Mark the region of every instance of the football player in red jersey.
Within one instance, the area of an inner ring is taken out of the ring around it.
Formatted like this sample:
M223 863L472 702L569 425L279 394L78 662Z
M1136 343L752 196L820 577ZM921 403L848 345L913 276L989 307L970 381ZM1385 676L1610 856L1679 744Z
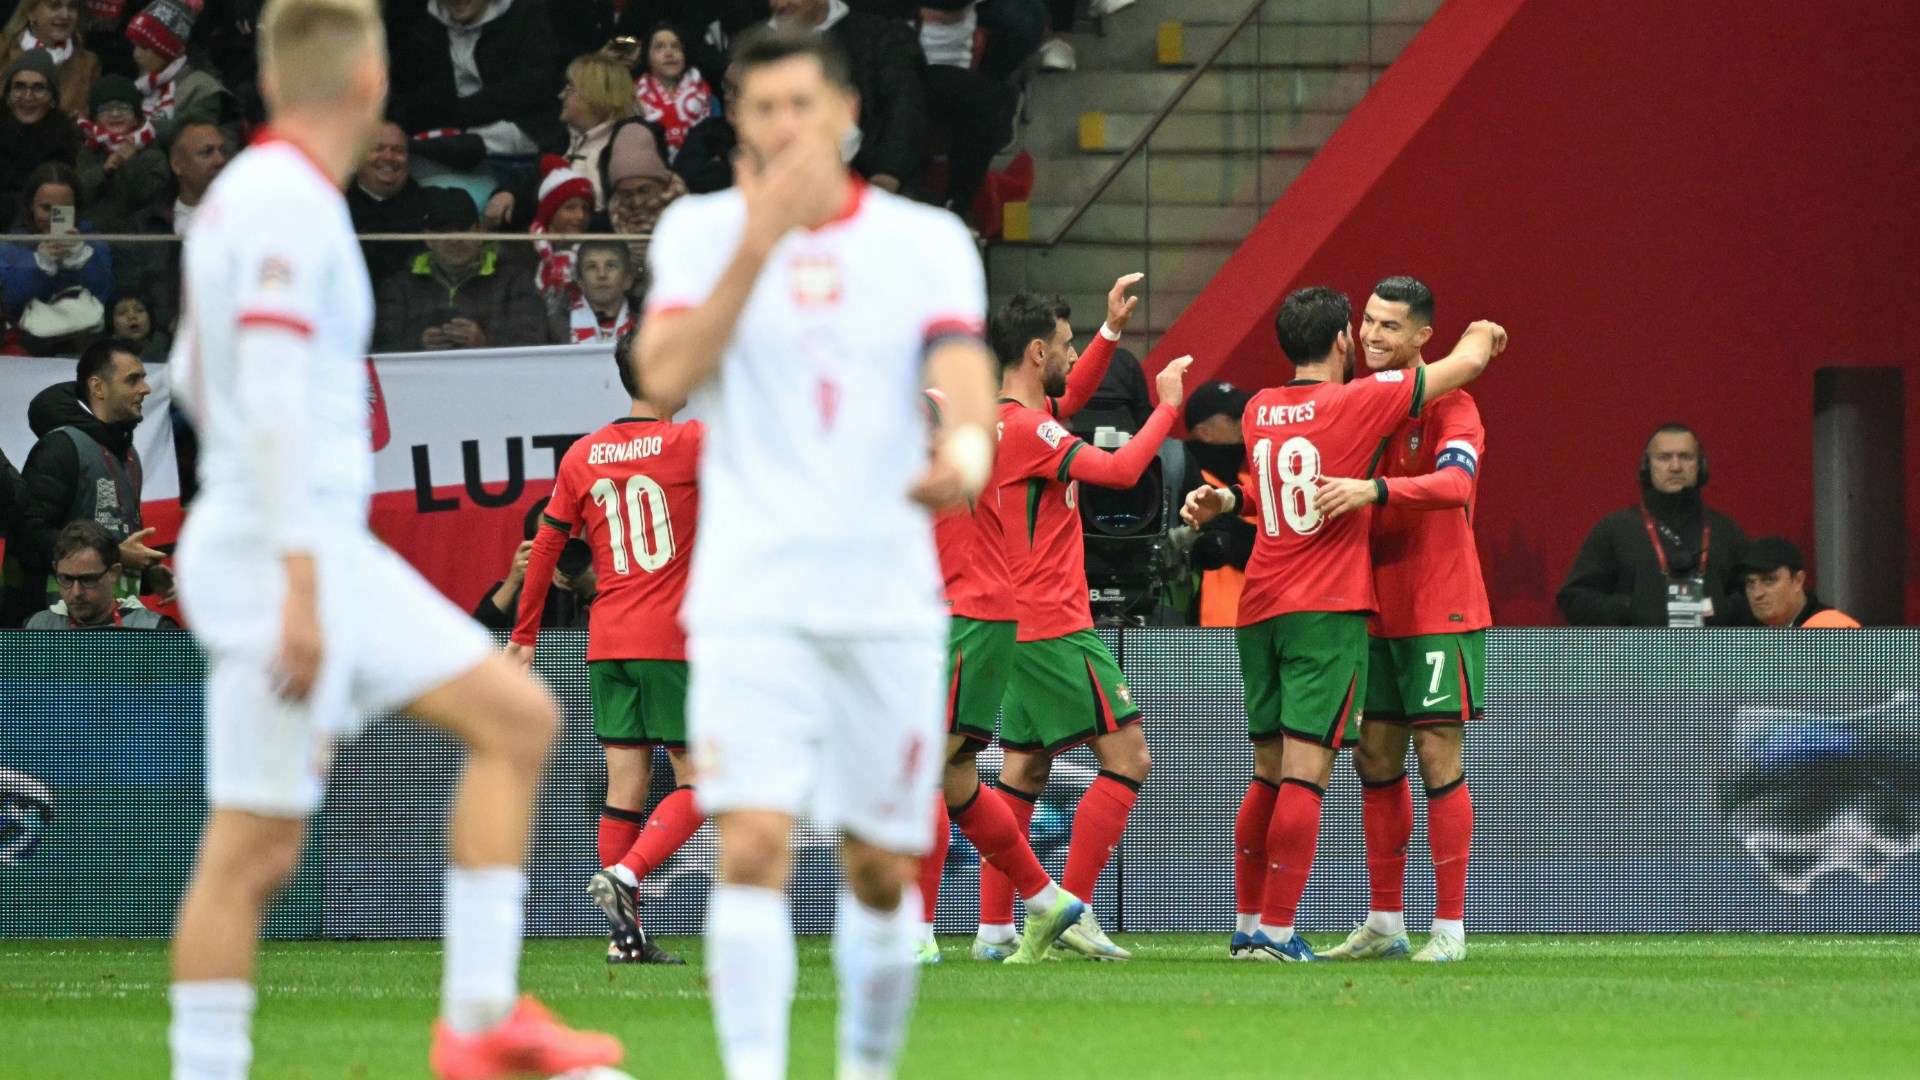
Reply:
M1118 333L1105 326L1081 359L1072 348L1068 306L1060 301L1019 294L1009 299L990 319L989 340L1003 367L999 450L992 485L1010 558L1019 623L1001 730L1005 758L999 781L1026 821L1049 778L1052 757L1076 745L1090 744L1101 771L1078 803L1062 887L1086 901L1117 845L1151 761L1136 707L1117 664L1092 628L1077 491L1080 481L1118 489L1132 487L1149 467L1179 413L1190 356L1174 360L1156 377L1160 403L1129 444L1111 455L1072 435L1060 422L1083 406L1103 379ZM983 868L980 930L975 955L1011 941L1011 904L1004 878ZM1076 952L1096 959L1125 960L1131 956L1102 933L1090 906L1060 940Z
M602 870L593 876L587 892L607 916L612 931L607 963L683 963L648 939L637 920L637 883L679 849L705 820L687 783L686 732L687 665L685 636L679 621L698 514L698 463L704 428L697 422L674 422L671 411L647 400L629 361L632 331L622 337L614 353L622 385L632 399L629 413L576 442L565 454L530 557L508 655L530 665L548 591L561 549L576 530L587 536L599 582L589 629L588 672L596 735L603 745L609 783L597 837ZM664 747L679 785L645 817L655 747Z
M1413 960L1448 961L1465 959L1463 911L1473 812L1461 758L1464 725L1482 714L1486 629L1492 623L1472 526L1484 429L1473 397L1462 390L1434 399L1418 419L1407 419L1394 431L1374 477L1323 479L1318 504L1330 518L1372 505L1372 550L1379 611L1371 627L1365 719L1353 762L1363 784L1363 809L1371 898L1368 919L1324 959L1361 959L1406 956L1410 949L1403 918L1406 853L1413 826L1413 803L1404 765L1409 744L1414 747L1428 801L1428 841L1437 884L1432 935ZM1363 311L1359 341L1369 371L1413 371L1426 365L1420 349L1432 337L1433 292L1417 279L1398 275L1378 282Z
M1033 807L1031 800L1012 800L980 783L976 756L994 737L996 720L1014 662L1018 617L1000 508L999 467L1008 458L998 459L995 480L971 506L947 511L936 518L935 533L951 615L947 754L934 848L924 860L920 882L927 936L921 947L922 963L938 963L940 955L931 933L949 840L951 819L982 854L982 874L1019 891L1030 911L1021 949L1016 953L1010 940L974 943L974 958L1027 963L1044 956L1054 940L1083 916L1082 901L1057 887L1033 854L1024 829ZM1106 320L1088 354L1068 379L1066 404L1077 405L1097 389L1113 349L1140 300L1126 293L1145 276L1136 272L1118 278L1108 293ZM1005 923L1012 923L1011 891L1004 894ZM927 392L937 414L940 399L936 391Z
M1475 322L1449 357L1421 369L1382 372L1350 383L1354 363L1348 299L1336 290L1312 286L1289 295L1276 318L1276 337L1296 369L1292 382L1256 393L1243 418L1254 485L1249 490L1204 487L1189 494L1182 515L1195 526L1244 504L1258 513L1259 529L1239 613L1237 633L1256 768L1235 824L1237 924L1229 954L1242 960L1311 961L1315 954L1292 926L1316 848L1322 801L1336 751L1357 739L1367 679L1367 618L1376 610L1369 545L1369 512L1328 517L1317 500L1321 477L1366 475L1403 419L1419 417L1425 402L1475 379L1505 346L1505 331L1493 323Z

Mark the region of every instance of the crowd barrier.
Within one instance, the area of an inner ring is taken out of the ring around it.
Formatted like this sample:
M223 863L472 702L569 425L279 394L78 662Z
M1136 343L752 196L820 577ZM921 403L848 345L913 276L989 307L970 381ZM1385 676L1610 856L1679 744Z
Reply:
M1489 931L1920 931L1920 631L1510 630L1489 634L1486 716L1468 732L1467 768L1477 816L1467 920ZM0 937L165 936L189 869L201 818L202 660L187 634L0 633ZM1231 826L1251 765L1231 633L1196 629L1104 630L1144 711L1155 767L1095 900L1105 925L1131 931L1223 931L1232 925ZM419 937L436 933L444 862L444 811L461 756L446 739L398 718L378 717L341 752L298 879L274 911L268 933L283 937ZM566 725L542 792L531 855L529 933L584 936L605 929L583 888L595 865L595 824L604 778L590 725L581 633L555 632L544 637L538 665L565 703ZM1327 800L1318 862L1299 919L1310 930L1346 929L1367 906L1358 783L1343 754ZM646 923L662 934L699 931L713 858L712 830L706 827L647 884ZM1056 875L1063 864L1072 808L1094 769L1082 749L1061 758L1034 824L1034 845ZM829 928L835 876L830 837L801 826L794 915L803 932ZM977 855L956 835L939 912L943 931L970 930L977 903ZM1414 925L1424 925L1433 898L1419 795L1407 894ZM116 882L113 904L91 902L105 878Z

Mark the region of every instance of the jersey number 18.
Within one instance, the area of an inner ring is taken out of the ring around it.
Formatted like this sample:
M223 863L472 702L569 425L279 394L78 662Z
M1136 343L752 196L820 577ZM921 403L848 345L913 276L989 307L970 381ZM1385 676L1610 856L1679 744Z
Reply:
M626 480L623 499L613 480L606 478L597 479L589 490L592 498L603 511L608 521L612 563L615 572L622 575L630 573L629 540L634 557L643 571L651 573L666 565L676 553L665 490L656 482L645 475L634 474ZM626 510L623 521L622 501Z
M1303 436L1293 436L1281 443L1276 454L1272 439L1262 438L1254 444L1253 461L1260 492L1263 531L1270 537L1279 537L1281 520L1298 535L1310 535L1318 531L1325 521L1315 499L1321 470L1321 455L1313 443ZM1274 490L1277 477L1279 490Z

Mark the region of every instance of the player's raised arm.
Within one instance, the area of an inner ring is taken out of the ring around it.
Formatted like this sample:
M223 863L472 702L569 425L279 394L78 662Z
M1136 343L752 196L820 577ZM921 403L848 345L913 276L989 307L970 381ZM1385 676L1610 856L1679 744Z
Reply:
M1184 374L1193 361L1192 356L1182 356L1169 363L1155 378L1160 402L1140 431L1120 450L1110 454L1093 446L1084 446L1068 460L1067 478L1104 487L1122 489L1137 483L1159 451L1184 400Z
M1508 337L1504 327L1491 321L1481 320L1471 324L1448 357L1425 366L1424 400L1430 401L1466 385L1484 373L1492 358L1500 354L1506 346Z
M1484 431L1476 405L1466 395L1452 395L1436 401L1433 408L1440 448L1433 471L1417 476L1358 478L1321 478L1315 503L1330 520L1366 505L1387 505L1416 510L1438 510L1464 508L1472 502L1480 454L1484 444Z
M1054 402L1053 414L1062 419L1070 418L1086 406L1103 382L1123 331L1140 301L1140 297L1127 295L1127 290L1144 279L1144 273L1135 272L1119 277L1108 293L1105 321L1069 373L1066 392Z

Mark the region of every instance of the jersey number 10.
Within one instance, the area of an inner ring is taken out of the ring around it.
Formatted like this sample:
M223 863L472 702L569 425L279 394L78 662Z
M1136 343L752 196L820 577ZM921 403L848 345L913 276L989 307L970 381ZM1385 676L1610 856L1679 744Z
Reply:
M1317 484L1321 470L1321 456L1316 446L1304 436L1293 436L1281 443L1276 454L1272 439L1262 438L1253 447L1253 462L1260 493L1263 531L1270 537L1279 537L1281 519L1296 535L1310 535L1318 531L1325 522L1317 503ZM1277 476L1280 490L1274 490Z
M648 476L636 474L626 480L623 499L612 479L597 479L590 489L591 497L603 511L608 521L612 563L615 572L622 575L630 573L629 539L633 555L643 571L651 573L665 566L673 557L675 548L666 494L663 488ZM622 500L626 509L623 521Z

